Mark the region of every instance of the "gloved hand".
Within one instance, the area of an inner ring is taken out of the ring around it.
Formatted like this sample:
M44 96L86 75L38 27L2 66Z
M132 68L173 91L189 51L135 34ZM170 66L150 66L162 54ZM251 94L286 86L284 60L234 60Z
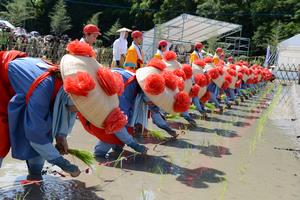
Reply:
M126 145L130 147L133 149L137 152L141 153L142 154L146 154L148 149L148 148L143 145L141 145L135 142L132 142L129 144Z
M80 171L78 167L76 165L72 164L67 160L61 156L53 160L49 160L48 162L55 165L59 166L62 170L68 173L73 177L75 177L79 176L81 172Z

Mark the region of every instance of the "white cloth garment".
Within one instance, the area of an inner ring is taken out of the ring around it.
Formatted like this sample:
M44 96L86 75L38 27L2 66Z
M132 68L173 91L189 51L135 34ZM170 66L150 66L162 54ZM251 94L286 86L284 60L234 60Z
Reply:
M134 47L137 53L140 60L143 60L142 55L141 48L133 42L132 43L132 44Z
M157 53L159 53L162 58L163 56L163 52L161 50L157 49Z
M124 55L126 55L128 46L128 43L126 39L125 40L125 36L126 32L121 32L120 35L120 37L114 41L113 46L113 61L120 61L122 53Z
M80 40L80 42L84 42L87 43L87 42L83 36Z
M203 59L202 51L200 54L198 51L195 51L197 56L198 56L199 59Z

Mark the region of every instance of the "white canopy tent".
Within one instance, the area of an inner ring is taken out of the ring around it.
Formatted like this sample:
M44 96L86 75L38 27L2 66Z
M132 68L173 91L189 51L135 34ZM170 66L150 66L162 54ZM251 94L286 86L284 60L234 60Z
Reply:
M280 66L284 65L286 66L288 65L293 66L291 65L296 66L300 65L300 34L298 34L288 39L283 41L278 44L278 58L277 65Z
M3 24L7 27L11 29L15 29L15 26L14 26L9 22L5 20L0 19L0 24Z
M143 51L144 49L146 61L152 57L156 50L156 46L159 40L164 39L168 41L173 44L177 44L190 45L196 42L202 42L214 37L221 38L231 35L238 32L241 34L242 29L241 25L224 22L197 16L187 14L183 14L169 21L159 25L155 25L155 27L148 31L144 32Z

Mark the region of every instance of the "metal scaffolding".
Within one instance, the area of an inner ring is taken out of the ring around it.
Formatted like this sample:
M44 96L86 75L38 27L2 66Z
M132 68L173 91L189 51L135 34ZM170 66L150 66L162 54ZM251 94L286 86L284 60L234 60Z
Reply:
M196 42L202 42L214 37L218 39L222 39L234 34L238 34L241 35L242 29L241 25L224 22L197 16L186 14L181 14L181 15L169 21L162 24L158 24L154 26L151 30L144 32L143 51L144 49L146 61L152 57L156 50L156 46L159 40L164 39L168 41L173 45L183 45L190 46Z

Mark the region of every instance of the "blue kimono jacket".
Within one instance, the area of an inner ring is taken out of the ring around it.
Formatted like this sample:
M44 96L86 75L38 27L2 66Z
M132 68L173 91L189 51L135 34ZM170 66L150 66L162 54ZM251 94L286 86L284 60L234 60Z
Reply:
M27 160L37 156L40 156L53 159L59 156L58 152L52 144L53 138L56 134L66 134L69 132L75 121L75 113L71 115L65 106L62 106L60 102L69 103L69 98L64 92L62 87L55 99L55 113L53 113L53 105L51 105L51 98L54 88L55 77L50 76L40 83L34 91L27 105L25 98L28 91L35 79L45 72L49 66L41 59L26 57L28 58L19 58L9 63L8 74L10 82L15 92L15 94L9 103L8 108L9 129L12 157L23 160ZM66 120L67 117L67 124L60 121ZM56 130L56 133L52 131L54 126ZM55 116L55 123L53 123L53 116Z

